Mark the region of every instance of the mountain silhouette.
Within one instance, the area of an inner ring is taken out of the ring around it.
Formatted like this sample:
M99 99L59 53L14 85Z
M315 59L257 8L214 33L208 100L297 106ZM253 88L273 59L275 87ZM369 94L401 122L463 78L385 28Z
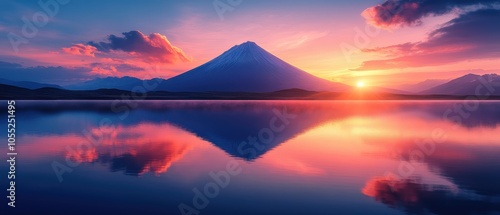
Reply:
M134 88L143 86L145 81L152 83L156 83L164 80L160 79L142 80L134 77L125 76L123 77L113 77L97 78L83 82L75 84L64 86L65 89L74 90L85 90L108 89L114 89L132 91L134 90Z
M289 64L268 52L253 42L247 42L233 47L214 59L200 66L182 74L162 82L159 88L161 90L176 92L271 92L280 90L296 88L305 90L318 91L345 91L351 88L349 86L339 83L332 82L319 78L308 73Z
M427 90L421 92L421 94L431 95L476 95L478 94L482 96L487 94L496 96L500 95L500 76L496 74L484 74L486 75L467 74L467 75L454 79L446 83L437 86Z
M429 79L413 84L407 84L396 86L395 89L396 89L409 92L412 93L417 93L426 90L430 89L439 85L449 82L449 80L441 79Z
M62 89L61 86L56 85L52 84L47 84L35 82L27 81L14 81L6 79L0 78L0 84L13 86L17 87L24 88L32 90L36 89L45 88L49 87L52 88Z

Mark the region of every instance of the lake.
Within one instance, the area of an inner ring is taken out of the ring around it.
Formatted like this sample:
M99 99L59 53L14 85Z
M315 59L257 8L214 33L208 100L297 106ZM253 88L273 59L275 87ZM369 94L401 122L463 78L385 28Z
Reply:
M119 102L113 101L17 101L16 108L17 145L16 182L16 208L7 208L7 199L3 196L2 207L9 214L240 214L454 214L500 214L500 102L454 101L140 101ZM1 174L7 174L8 162L0 162ZM8 152L5 140L0 152L4 156ZM7 195L7 183L2 180L1 189ZM6 119L7 115L3 110L1 117ZM3 101L2 106L5 111L7 102Z

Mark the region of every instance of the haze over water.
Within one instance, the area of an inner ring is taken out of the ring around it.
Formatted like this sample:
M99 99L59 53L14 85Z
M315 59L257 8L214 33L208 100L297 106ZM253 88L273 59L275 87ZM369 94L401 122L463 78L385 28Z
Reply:
M18 214L181 214L178 207L181 203L194 208L201 214L500 214L500 127L499 102L479 102L474 111L455 112L455 107L464 101L235 101L140 101L134 109L112 112L112 101L52 101L48 102L18 101L18 163L17 184ZM206 197L209 201L205 208L197 209L193 204L194 188L203 191L206 185L214 181L209 172L219 173L236 161L240 173L231 176L227 186L218 188L216 197ZM59 179L53 168L54 163L70 168ZM79 143L89 142L87 136L97 138L99 143L83 146ZM2 162L0 166L4 170L8 163ZM429 150L429 139L433 147Z

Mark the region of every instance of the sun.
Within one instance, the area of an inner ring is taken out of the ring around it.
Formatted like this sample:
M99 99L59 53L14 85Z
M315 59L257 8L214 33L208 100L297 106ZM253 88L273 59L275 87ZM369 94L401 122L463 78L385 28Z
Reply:
M365 87L365 83L362 81L358 81L356 85L358 88L362 88Z

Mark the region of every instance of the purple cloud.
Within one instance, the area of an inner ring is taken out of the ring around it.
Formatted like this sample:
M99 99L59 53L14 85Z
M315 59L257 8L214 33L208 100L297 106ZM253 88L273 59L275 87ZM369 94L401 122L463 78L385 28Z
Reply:
M122 32L123 37L113 35L109 35L106 42L89 42L88 45L95 47L99 51L106 53L113 51L122 51L148 62L173 64L179 62L188 62L191 60L180 48L173 46L165 36L158 33L153 33L148 36L139 31Z
M428 39L425 41L414 43L408 43L397 45L369 49L363 50L366 52L373 52L385 54L390 59L368 61L364 62L356 71L365 70L374 70L416 67L439 65L468 60L481 59L491 59L500 58L500 43L497 42L500 37L500 28L497 27L500 20L500 10L490 9L484 9L464 14L454 19L447 23L442 27L430 33Z
M435 16L449 13L453 10L459 8L460 9L471 6L485 6L490 7L495 4L499 4L500 0L386 0L384 3L368 8L362 12L363 17L374 26L384 28L388 28L398 26L408 26L421 24L421 19L428 16Z

